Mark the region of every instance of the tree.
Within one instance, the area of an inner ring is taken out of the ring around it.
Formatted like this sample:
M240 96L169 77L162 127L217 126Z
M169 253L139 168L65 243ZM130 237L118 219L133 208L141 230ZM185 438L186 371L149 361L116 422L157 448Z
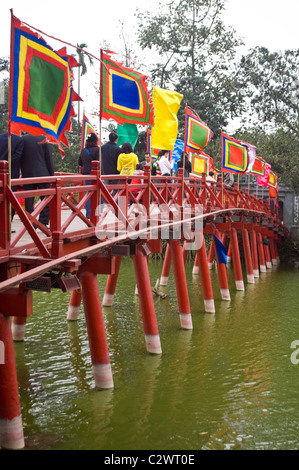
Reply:
M228 125L228 118L237 116L245 99L243 76L241 81L234 64L237 46L242 42L235 37L234 29L225 26L221 19L224 8L224 0L178 0L167 5L166 13L162 8L153 18L149 12L139 14L139 43L142 49L151 49L157 51L158 59L151 71L152 80L160 87L175 87L184 97L178 117L183 123L185 103L196 110L205 121L212 127L215 134L220 134L220 129Z
M85 56L87 55L89 60L89 64L93 66L93 60L91 56L82 50L88 47L86 43L80 43L82 44L77 44L77 48L76 51L78 55L78 61L81 65L81 75L80 72L80 67L78 70L78 94L80 97L80 77L86 74L87 72L87 66L85 60ZM80 121L80 101L78 101L78 124Z
M290 132L294 135L298 135L299 129L298 125L299 121L299 49L274 52L269 52L269 50L263 47L256 47L250 51L248 55L241 58L239 72L245 82L247 79L248 97L244 121L260 129L266 129L272 132L278 129L283 129Z

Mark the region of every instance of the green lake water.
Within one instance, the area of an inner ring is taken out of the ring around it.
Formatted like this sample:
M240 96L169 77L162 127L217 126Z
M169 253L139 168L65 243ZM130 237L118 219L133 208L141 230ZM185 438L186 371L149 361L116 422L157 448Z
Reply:
M164 299L154 297L162 350L162 356L152 356L146 352L139 300L134 294L135 284L133 264L130 259L123 258L113 308L103 308L103 313L114 381L114 390L95 391L83 308L77 322L67 322L66 316L70 295L54 289L50 294L34 292L34 315L27 320L25 343L15 343L15 348L25 442L28 449L155 450L280 449L299 449L299 365L291 363L291 343L299 338L299 271L282 265L261 275L254 285L245 284L245 292L237 292L234 287L233 268L227 268L232 302L221 301L215 267L211 272L216 309L216 314L204 313L200 277L192 274L192 262L187 262L186 269L193 323L193 331L185 331L180 328L174 279L171 271L168 287L163 289L169 296ZM161 275L162 261L149 261L152 286ZM100 296L104 292L106 276L101 276L99 280Z

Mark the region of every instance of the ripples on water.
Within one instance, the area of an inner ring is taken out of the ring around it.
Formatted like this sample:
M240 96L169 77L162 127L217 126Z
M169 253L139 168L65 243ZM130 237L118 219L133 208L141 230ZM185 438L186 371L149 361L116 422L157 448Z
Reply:
M193 322L193 332L180 330L174 282L171 273L169 286L165 290L169 295L166 299L154 298L163 353L161 357L146 354L143 329L138 299L134 294L135 284L133 267L129 260L123 260L113 308L103 308L103 312L114 380L114 390L96 391L94 387L87 333L83 310L77 322L66 322L69 295L53 290L50 294L34 293L34 315L28 319L25 343L15 345L24 429L27 447L41 449L146 449L150 450L241 449L299 449L298 428L299 408L298 403L299 367L290 362L292 340L299 339L299 320L298 301L299 273L283 266L264 275L253 285L246 284L245 293L235 291L232 268L228 268L232 302L221 301L215 268L211 271L216 308L216 315L204 314L199 276L192 276L192 263L186 265ZM150 273L153 286L159 277L162 267L160 263L150 261ZM100 294L104 291L106 276L100 277Z

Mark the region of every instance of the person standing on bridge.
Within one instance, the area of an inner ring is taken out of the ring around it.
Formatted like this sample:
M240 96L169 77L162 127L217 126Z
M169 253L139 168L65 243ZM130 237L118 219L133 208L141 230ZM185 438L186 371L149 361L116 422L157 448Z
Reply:
M167 150L162 150L158 152L159 166L161 171L161 175L164 176L169 176L171 175L172 165L168 158L169 156L169 151Z
M120 173L122 175L132 175L134 172L139 161L137 156L133 151L131 143L127 142L124 142L121 148L121 152L118 158L117 165L117 169Z
M54 167L51 144L46 141L46 137L44 135L34 136L26 132L22 137L24 145L21 161L21 172L23 178L34 178L45 177L54 175ZM50 211L49 204L48 203L40 213L38 221L48 228ZM50 183L42 182L35 182L37 183L24 185L24 190L46 189L50 187ZM27 212L32 213L34 209L34 197L25 198L25 208ZM42 200L45 196L41 196Z
M79 167L79 171L84 175L90 175L92 168L91 161L95 160L99 161L99 154L98 139L95 133L89 134L87 139L85 145L80 154L78 163ZM90 216L90 200L89 198L85 205L86 212L86 216L89 220ZM91 180L85 180L85 185L89 185Z

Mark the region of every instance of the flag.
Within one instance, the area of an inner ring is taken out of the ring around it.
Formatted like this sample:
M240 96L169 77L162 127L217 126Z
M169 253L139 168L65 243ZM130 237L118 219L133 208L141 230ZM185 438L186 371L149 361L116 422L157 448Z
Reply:
M173 169L175 171L179 170L178 169L177 164L178 160L180 160L182 152L183 152L184 148L184 141L179 139L177 139L174 145L174 149L172 153Z
M90 123L84 112L83 113L82 129L81 138L81 151L84 147L89 133L94 133L98 136L97 132L95 131L93 127Z
M264 175L262 176L258 176L257 179L257 185L264 187L267 187L269 182L270 175L271 165L266 162L265 161L264 168Z
M213 171L214 169L213 159L208 155L201 153L200 155L194 154L192 154L191 161L191 171L190 176L201 177L202 177L202 173L204 173L206 177L209 173L209 171Z
M207 125L207 124L200 119L196 112L192 110L186 106L185 125L185 150L190 151L194 153L201 153L206 146L207 146L213 135L213 133Z
M247 145L243 145L240 141L228 136L222 132L222 170L233 173L245 173L248 167L249 161L249 156L248 149Z
M154 115L152 102L147 87L147 76L131 69L126 67L122 64L112 60L108 54L101 50L101 86L100 90L101 100L101 108L100 112L101 118L109 119L113 119L122 126L124 122L135 124L145 125L154 123Z
M75 115L72 105L72 101L80 100L79 96L74 92L72 84L73 75L72 68L80 65L74 57L68 55L65 47L55 52L43 39L39 34L33 32L17 18L12 13L11 20L11 46L10 69L9 114L9 127L11 132L19 135L20 131L26 131L33 135L45 135L48 141L59 145L60 151L64 155L61 143L68 144L65 134L66 131L71 131L71 124L70 117Z
M178 123L177 115L183 95L173 91L162 89L157 87L153 87L153 101L155 112L154 126L151 130L152 136L151 136L153 148L158 148L166 150L173 150L176 139L177 139Z
M248 150L248 154L249 158L248 166L246 172L247 173L251 173L251 170L255 162L256 156L256 147L246 142L241 141L241 144L247 146Z
M219 264L227 264L227 251L225 246L222 242L217 236L213 234L213 237L215 245L216 252Z
M124 123L123 125L118 124L117 127L118 140L117 143L118 146L122 145L125 142L130 142L132 146L133 151L138 139L138 133L137 126L138 125L125 122Z
M255 161L251 169L251 174L259 176L264 176L264 174L265 160L257 156L256 155Z
M276 174L271 170L270 171L269 180L268 184L269 188L269 196L272 197L277 198L278 184L278 178Z

